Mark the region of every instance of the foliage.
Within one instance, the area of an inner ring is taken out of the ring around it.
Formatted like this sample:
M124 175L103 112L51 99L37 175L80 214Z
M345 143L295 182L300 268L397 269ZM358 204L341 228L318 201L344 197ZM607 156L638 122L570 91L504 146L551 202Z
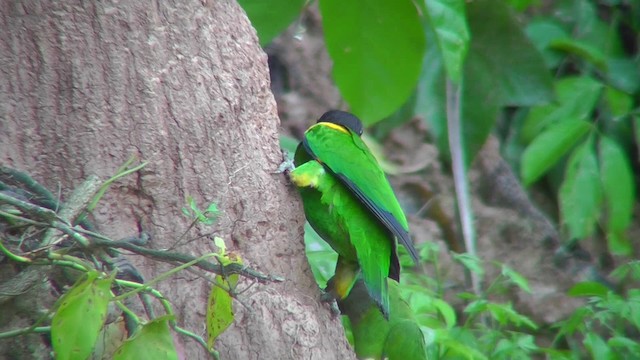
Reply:
M132 161L128 161L115 176L100 185L99 179L91 178L71 195L71 199L84 199L84 201L70 201L62 206L55 201L47 190L25 174L9 168L0 168L0 219L3 229L12 230L0 235L0 256L26 267L48 265L56 269L75 270L61 272L78 279L60 298L53 308L33 325L23 329L13 329L0 333L0 339L32 333L50 333L55 359L115 358L120 359L178 359L172 332L192 338L216 358L217 354L213 347L215 340L234 320L232 304L240 274L263 280L261 275L244 266L238 254L227 251L223 240L216 236L213 241L220 251L195 258L183 254L147 249L137 245L144 239L114 241L98 233L87 231L74 223L86 220L87 206L95 207L109 185L117 179L140 169L143 165L130 168ZM194 333L178 326L169 300L154 288L154 284L192 266L216 273L207 309L207 342ZM145 282L135 269L123 259L108 258L105 250L114 255L119 247L163 261L181 264L165 273ZM206 210L200 210L195 200L189 196L183 212L192 222L187 231L197 224L211 225L219 213L215 204L208 205ZM68 219L50 209L23 200L11 194L28 194L32 198L49 198L51 208L64 208L78 215L70 215ZM56 246L43 247L41 243L27 244L23 240L32 237L46 242L49 237L43 229L55 229L64 234L59 239L53 234L50 242ZM139 295L147 313L137 314L123 301ZM160 303L165 313L159 317L152 310L149 296ZM13 229L23 229L22 241L12 240ZM124 280L121 273L127 273L127 277L138 278L139 282ZM207 261L213 257L218 260L218 264ZM107 321L108 313L117 320ZM101 254L91 253L98 248ZM79 204L76 210L70 204ZM6 178L11 181L11 185L5 183Z
M141 359L165 359L169 360L178 359L178 356L173 345L173 341L171 336L169 322L174 319L169 314L155 319L143 325L135 335L125 341L119 349L114 354L114 360Z
M59 299L59 304L51 322L51 338L56 359L64 359L87 358L91 353L107 315L108 305L112 298L110 290L114 277L99 279L99 273L95 271L90 271L85 274L85 279L79 279L75 285Z
M390 116L391 121L401 122L415 113L425 119L443 155L449 153L447 122L448 82L460 83L461 93L460 105L465 159L469 164L494 128L501 108L508 106L516 110L502 115L513 122L504 124L506 155L520 171L525 185L535 184L547 173L557 179L559 173L564 173L563 180L556 187L561 217L570 238L582 239L593 235L599 225L606 233L609 249L614 254L631 255L632 246L625 233L630 223L636 190L631 160L637 156L631 152L639 137L637 97L640 90L640 64L637 46L630 41L639 30L640 6L634 2L564 0L555 5L554 11L538 11L534 1L479 0L470 2L455 0L428 0L415 3L405 0L391 3L383 0L374 0L348 5L330 0L320 0L326 43L334 63L334 80L353 112L371 126L394 111L402 112L402 117ZM523 10L531 10L523 27ZM254 2L248 0L242 3L247 7ZM414 70L420 68L422 72L418 77ZM394 59L403 59L401 66ZM281 30L287 22L280 22Z
M302 9L306 2L305 0L274 0L268 1L239 0L240 5L244 8L254 27L256 28L261 45L266 45L294 20L299 16Z
M209 296L208 301L206 320L207 322L208 345L212 350L216 338L223 332L233 323L234 317L232 306L233 295L239 279L238 274L232 274L228 276L217 275ZM223 239L215 236L214 241L219 250L217 257L221 265L225 266L234 263L242 265L242 260L239 255L232 252L227 253L225 244Z
M640 145L640 51L637 40L640 33L640 3L633 1L565 0L545 3L531 0L436 0L387 2L376 0L337 6L332 0L319 0L327 46L335 64L334 79L349 107L369 125L377 127L381 135L417 115L425 121L446 163L453 151L461 151L468 165L492 132L500 139L504 156L519 173L524 185L553 192L559 211L559 220L568 243L605 234L608 254L632 256L634 247L626 232L632 222L638 179L637 150ZM491 301L492 292L507 284L530 294L526 279L509 267L498 264L501 274L482 294L459 294L467 303L461 315L442 299L445 280L437 274L437 249L423 243L423 259L434 266L433 278L421 272L404 271L402 289L425 330L429 358L529 358L534 355L555 358L638 358L637 334L637 291L622 294L612 291L604 281L578 283L568 294L591 299L564 322L556 324L556 342L544 349L535 338L545 331L513 309L512 304ZM331 275L334 254L309 231L306 236L310 264L322 287ZM448 116L456 105L462 120L462 148L450 149ZM485 264L472 254L454 254L455 259L470 272L482 276ZM389 14L405 14L406 26L395 26L395 16L378 21L377 11L387 5ZM419 43L420 57L403 48L408 41ZM619 268L637 274L637 265L632 262ZM387 70L390 54L397 61ZM416 78L412 71L417 67L421 70ZM406 4L416 4L415 12ZM459 104L452 101L459 93Z
M615 359L638 358L640 354L640 345L634 335L640 333L640 292L636 289L629 290L626 295L619 294L597 283L586 282L575 285L570 291L571 296L588 298L588 304L578 309L567 319L555 325L558 329L555 341L557 343L564 342L568 344L569 350L562 354L556 354L554 358L565 359L589 357L595 359ZM637 282L640 278L640 264L636 261L624 265L615 270L613 274L620 281L632 281Z
M413 2L404 0L400 1L372 0L361 2L348 2L337 0L320 0L326 45L334 63L333 76L337 86L355 114L366 124L371 124L390 114L404 103L409 97L417 82L421 67L425 41L418 12ZM397 66L398 59L402 59L404 66Z
M211 203L204 211L199 208L195 200L191 196L187 196L187 203L189 207L182 207L182 212L186 217L192 218L196 221L206 225L212 225L215 221L219 213L219 212L215 203Z
M544 56L547 68L557 74L554 84L557 99L554 103L518 110L525 115L522 122L511 127L517 135L509 145L512 149L524 148L520 170L525 184L532 184L548 174L556 178L558 173L565 173L557 189L562 222L571 238L582 239L593 236L599 226L606 234L610 253L630 256L633 248L625 232L630 224L636 191L631 159L637 156L630 151L638 139L632 130L637 124L637 104L635 99L640 87L640 68L636 51L625 45L625 31L638 32L637 5L602 3L610 16L608 20L598 9L598 2L562 1L554 15L540 15L532 18L526 29L531 40Z

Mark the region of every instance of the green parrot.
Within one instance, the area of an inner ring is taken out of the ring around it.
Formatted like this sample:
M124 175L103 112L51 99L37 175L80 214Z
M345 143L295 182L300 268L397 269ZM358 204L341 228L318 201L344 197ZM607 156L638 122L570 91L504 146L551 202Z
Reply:
M338 300L347 297L361 271L363 281L370 296L380 308L386 319L389 314L389 301L387 277L399 281L400 266L397 253L397 242L402 243L417 264L418 254L409 236L407 220L381 167L361 138L363 127L359 119L348 112L333 110L326 113L305 132L304 138L297 148L294 159L295 169L289 173L290 180L299 188L307 220L314 229L339 255L330 293Z
M369 298L362 280L360 277L347 297L337 302L342 314L347 316L351 325L355 352L359 359L418 360L428 360L427 348L424 335L409 305L401 296L399 285L395 280L389 280L390 307L390 315L388 321L383 317L373 301ZM333 285L330 280L328 287Z

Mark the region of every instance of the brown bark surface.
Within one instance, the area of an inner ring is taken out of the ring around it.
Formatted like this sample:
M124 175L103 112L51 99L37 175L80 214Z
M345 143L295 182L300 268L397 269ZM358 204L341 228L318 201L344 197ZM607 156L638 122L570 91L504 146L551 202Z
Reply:
M229 249L239 252L247 264L265 273L286 277L282 284L255 285L240 296L249 309L236 305L236 321L216 343L223 359L344 359L353 357L338 322L318 300L319 293L304 256L302 239L304 219L298 200L283 176L273 174L282 158L278 144L278 120L275 103L269 88L267 60L245 15L235 1L103 2L1 2L0 14L0 163L26 172L55 192L61 188L63 197L92 173L106 180L132 155L150 163L141 171L113 185L98 208L94 220L102 232L115 239L137 234L141 230L151 233L150 247L159 249L171 247L191 222L179 212L188 194L200 204L216 203L222 214L213 227L198 226L197 232L223 237ZM181 326L203 335L206 300L211 285L191 273L183 272L157 286L174 305ZM186 245L177 248L196 256L215 250L210 237L198 237L192 232ZM148 280L170 268L137 256L133 260ZM204 358L204 352L195 342L179 337L186 359Z

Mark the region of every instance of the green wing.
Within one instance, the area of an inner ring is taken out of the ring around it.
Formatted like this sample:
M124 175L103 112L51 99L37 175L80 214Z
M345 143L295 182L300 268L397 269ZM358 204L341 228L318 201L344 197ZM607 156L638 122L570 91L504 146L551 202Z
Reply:
M319 233L340 255L339 261L346 261L357 262L360 268L371 297L379 304L384 314L388 314L387 278L390 273L393 245L385 228L352 193L317 161L311 160L299 166L291 173L292 181L298 185L310 185L317 189L316 193L321 194L319 199L307 196L304 202L306 215L309 221ZM349 248L355 249L355 255ZM353 280L343 279L348 281L353 282Z
M407 249L414 261L418 262L418 254L409 236L407 220L384 173L373 155L358 135L347 131L343 131L318 123L306 131L303 145L311 157L319 161L344 184Z

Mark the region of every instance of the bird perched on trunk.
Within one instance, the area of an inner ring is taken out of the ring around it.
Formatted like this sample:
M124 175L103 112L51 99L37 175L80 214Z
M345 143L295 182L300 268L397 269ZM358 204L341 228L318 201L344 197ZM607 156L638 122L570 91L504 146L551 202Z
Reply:
M289 172L290 180L299 188L307 220L315 230L339 255L330 293L338 300L346 298L354 285L360 272L368 293L387 319L389 312L388 276L398 282L400 270L397 249L398 241L404 245L416 263L419 257L409 236L407 220L381 167L361 138L363 127L359 119L350 113L334 110L326 113L305 132L304 138L297 148L294 159L295 169Z

